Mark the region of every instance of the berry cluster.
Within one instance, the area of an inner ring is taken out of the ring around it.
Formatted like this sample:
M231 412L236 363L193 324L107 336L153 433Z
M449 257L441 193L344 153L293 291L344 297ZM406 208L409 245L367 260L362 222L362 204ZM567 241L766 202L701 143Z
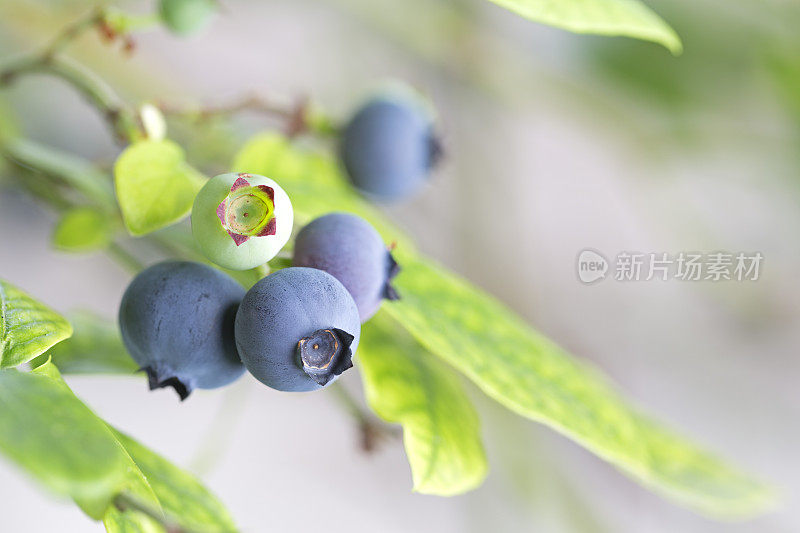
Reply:
M217 388L235 381L247 370L266 386L283 391L313 391L327 386L351 366L359 341L362 323L376 313L382 301L399 297L390 282L400 269L377 231L365 220L352 214L334 213L315 219L296 235L292 266L267 275L247 291L224 272L199 263L171 261L150 266L134 278L122 298L119 315L122 338L132 357L148 375L150 389L172 386L183 400L196 388ZM196 196L192 210L192 230L201 252L212 262L227 269L244 270L260 266L274 258L292 236L293 211L289 197L276 182L266 177L247 173L229 173L211 178ZM430 170L433 144L428 114L400 99L381 97L360 109L343 132L343 162L355 186L370 196L393 199L408 195L421 185Z

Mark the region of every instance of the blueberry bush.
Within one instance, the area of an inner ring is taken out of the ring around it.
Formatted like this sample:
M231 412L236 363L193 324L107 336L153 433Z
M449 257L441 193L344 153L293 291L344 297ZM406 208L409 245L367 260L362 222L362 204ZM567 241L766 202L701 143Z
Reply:
M125 102L94 74L69 58L68 47L77 36L93 31L130 53L137 33L159 24L182 36L212 24L220 5L211 0L161 0L150 15L134 15L102 6L73 22L41 49L3 62L0 72L2 86L33 73L55 76L70 85L101 113L122 149L113 166L97 164L22 137L10 112L0 115L0 172L59 215L51 245L66 252L105 252L136 276L121 304L119 321L80 311L66 318L6 281L0 281L0 451L56 495L68 497L111 532L158 531L236 531L235 520L199 480L100 418L70 390L61 374L130 374L144 369L152 388L171 384L187 402L193 387L223 387L247 369L268 386L287 391L324 390L352 366L362 375L368 406L382 420L401 426L415 491L444 497L480 486L488 471L478 416L462 386L460 374L509 411L559 431L654 491L710 517L739 518L762 513L776 501L773 489L656 422L631 404L599 371L546 338L488 294L418 252L410 237L397 228L375 203L419 193L439 155L432 104L406 87L384 92L341 122L306 102L284 107L252 98L225 109L196 110ZM658 42L677 55L682 44L670 26L637 0L491 0L526 18L572 31L633 37ZM217 113L224 115L255 106L276 118L282 127L257 134L229 154L228 161L194 163L169 135L170 125ZM132 245L132 238L149 243L170 261L146 268ZM211 179L206 169L221 167L230 173Z

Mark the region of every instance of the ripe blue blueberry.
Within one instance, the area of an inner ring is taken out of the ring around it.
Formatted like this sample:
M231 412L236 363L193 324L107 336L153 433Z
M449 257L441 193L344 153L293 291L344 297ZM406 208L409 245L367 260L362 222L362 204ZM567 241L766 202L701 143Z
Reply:
M441 152L440 145L434 134L431 116L425 107L411 96L394 91L379 96L366 103L353 117L347 125L342 136L341 155L344 166L354 186L367 196L380 201L396 201L412 195L425 183Z
M123 341L132 357L148 375L150 389L172 386L183 400L196 388L210 389L227 385L243 375L244 368L237 353L234 336L234 323L236 310L246 291L226 274L203 264L178 261L168 261L151 266L137 275L126 289L119 309L119 322Z
M272 259L288 241L293 228L293 209L288 196L276 182L263 176L244 173L230 173L217 176L209 180L198 193L192 207L192 231L201 250L208 259L223 267L234 270L246 270L263 264Z
M397 273L399 268L377 231L365 220L355 215L342 213L334 213L315 219L301 230L297 236L295 243L293 265L316 268L327 272L339 280L351 294L358 308L362 323L366 321L378 310L383 299L397 299L398 295L390 284L391 280Z
M345 370L352 366L352 358L360 339L360 321L356 305L346 288L331 275L318 269L290 267L275 272L262 279L247 292L236 314L235 327L236 344L243 363L252 375L271 388L283 391L314 391L334 381Z

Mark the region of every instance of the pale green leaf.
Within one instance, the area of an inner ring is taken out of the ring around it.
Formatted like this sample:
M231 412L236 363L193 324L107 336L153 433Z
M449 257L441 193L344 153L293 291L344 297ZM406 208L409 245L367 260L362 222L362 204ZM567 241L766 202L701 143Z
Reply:
M617 36L626 36L660 43L676 55L682 51L682 45L679 37L672 28L642 2L638 0L489 0L492 2L530 20L575 32Z
M174 223L189 214L195 195L203 184L203 177L185 161L183 150L176 144L170 140L154 141L139 141L127 148L118 158L114 168L116 192L125 225L132 235L143 235Z
M129 462L124 452L104 423L72 393L60 378L57 369L51 364L27 374L13 369L0 370L0 451L54 492L77 499L88 509L104 509L124 482Z
M72 337L56 345L36 360L34 364L43 364L49 356L63 374L114 374L133 375L139 368L136 362L131 358L122 342L116 322L87 311L81 311L68 314L75 330Z
M233 520L225 508L214 495L210 492L191 474L179 468L121 432L115 431L116 436L147 480L167 516L174 519L187 530L209 533L216 532L232 532L236 530Z
M4 281L0 280L0 368L17 366L38 356L57 343L69 337L72 333L72 327L63 317L48 307L32 298L20 290Z
M20 134L20 130L17 118L12 108L5 98L0 99L0 142L4 143L16 137ZM0 164L2 164L2 160L0 160Z
M114 505L121 493L147 507L155 515L165 517L165 523L176 523L186 530L208 532L233 532L235 528L227 511L219 502L194 476L170 463L133 439L107 425L77 398L62 379L56 366L49 361L28 374L10 369L0 371L0 449L54 491L72 497L89 516L103 520L108 531L123 532L154 532L163 530L155 521L132 509L121 511Z
M77 207L65 212L55 229L53 236L53 245L57 248L65 251L82 252L102 249L109 245L113 236L115 224L113 219L110 220L108 215L96 209L89 207Z
M120 488L120 492L124 492L126 497L135 499L158 515L161 520L157 521L152 517L134 509L117 507L117 501L112 505L107 506L102 515L103 523L108 533L164 533L165 529L161 525L164 515L163 509L155 493L145 477L126 450L125 453L128 460L128 474L125 485ZM114 437L120 449L124 449L122 443ZM109 427L112 433L116 433Z
M103 523L107 533L165 533L166 530L157 522L148 516L134 510L120 510L111 505L103 519Z
M295 220L306 223L319 216L333 212L348 212L356 214L369 221L388 242L398 242L410 248L410 240L383 215L360 197L344 178L336 162L328 156L293 146L283 135L272 132L257 135L250 139L235 157L232 171L245 172L267 176L279 183L290 197L295 213Z
M111 491L99 497L87 496L80 494L72 495L78 505L89 516L96 519L104 518L110 514L115 514L114 502L119 494L123 492L132 495L161 512L158 500L143 475L107 424L95 415L95 421L101 423L106 435L110 437L119 455L123 458L119 483L115 486L115 490ZM39 375L48 377L73 396L71 401L81 403L62 378L58 369L48 358L44 363L33 370L30 375ZM127 513L119 512L120 518L124 520ZM92 412L84 405L85 410Z
M381 312L364 325L358 351L358 362L363 375L367 399L370 406L380 417L390 422L400 423L403 427L406 453L411 467L415 490L422 493L447 496L462 493L477 487L487 475L487 463L481 440L478 417L457 376L431 354L426 351L394 322Z
M658 426L629 405L596 370L575 358L532 329L496 300L462 280L427 261L402 253L398 259L402 269L394 284L402 299L385 305L386 309L426 347L469 377L488 395L518 414L549 425L615 465L644 484L698 511L719 517L744 517L762 512L774 502L774 495L770 489L752 477L729 466L685 440Z
M25 167L29 167L50 176L56 177L70 187L78 191L89 200L105 209L112 211L114 204L113 188L107 174L99 170L92 163L69 152L59 150L35 143L23 138L16 138L3 144L3 151L5 156Z

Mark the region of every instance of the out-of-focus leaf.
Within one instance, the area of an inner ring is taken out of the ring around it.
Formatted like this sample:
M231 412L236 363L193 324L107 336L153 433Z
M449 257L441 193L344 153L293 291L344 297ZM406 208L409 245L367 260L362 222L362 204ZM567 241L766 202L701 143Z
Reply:
M579 33L589 33L616 36L626 36L660 43L676 55L682 51L682 45L680 39L673 29L643 3L638 0L489 0L494 3L530 20Z
M81 502L85 509L105 509L124 483L129 463L128 458L104 423L70 391L61 379L55 366L47 364L34 371L25 373L12 369L0 370L0 451L56 493L71 497Z
M359 215L371 223L387 242L401 243L405 247L411 247L411 241L378 211L359 196L342 175L338 166L330 157L293 146L287 139L279 134L271 132L257 135L250 139L234 158L233 171L264 175L278 182L288 194L293 204L296 219L308 222L314 218L332 212L349 212Z
M77 207L66 212L56 226L53 237L53 243L56 248L66 251L77 252L82 252L103 249L111 242L114 231L114 224L105 213L90 207Z
M107 533L165 533L165 529L157 522L148 516L131 509L121 510L111 505L103 519L103 523Z
M74 336L58 344L34 361L34 365L43 364L49 357L63 374L115 374L132 375L140 368L128 354L121 340L117 324L92 312L80 311L69 314L69 318L74 328Z
M0 280L0 368L11 367L24 363L43 353L57 343L71 336L73 328L63 317L48 307L32 298L22 291L7 282Z
M104 209L113 211L114 205L113 189L108 175L99 170L88 161L68 152L64 152L20 138L16 138L3 145L3 151L7 157L25 166L58 178L71 187L79 191L88 199Z
M139 511L128 508L118 508L116 502L106 508L102 517L103 523L108 533L166 533L159 521ZM134 462L126 450L126 455L128 459L128 474L126 482L120 489L128 496L135 498L163 518L163 509L155 493L142 472ZM114 435L119 448L124 449L122 443Z
M401 296L400 301L385 303L386 309L414 335L421 344L465 374L492 398L521 415L548 425L576 441L649 487L701 512L726 518L750 516L762 512L775 502L772 490L755 479L723 463L705 451L661 428L642 415L615 392L603 376L532 329L496 300L461 279L423 259L400 253L398 259L402 268L394 284Z
M4 99L0 99L0 145L4 143L6 140L14 138L19 135L19 128L17 120L11 107Z
M777 51L770 51L767 55L766 63L776 88L786 105L791 110L794 115L796 120L800 122L800 64L798 64L796 53L781 52Z
M175 143L169 140L155 141L146 140L138 142L128 147L118 158L114 167L116 193L126 227L132 235L143 235L174 223L189 214L195 195L203 184L204 178L185 161L183 150Z
M187 530L210 533L215 532L231 532L236 531L235 525L227 510L212 493L205 488L197 478L174 465L128 436L115 430L115 435L144 475L167 516L175 520Z
M367 399L372 409L383 419L403 425L405 446L412 473L415 490L422 493L447 496L462 493L477 487L485 478L488 468L481 440L478 417L457 376L433 356L427 352L395 323L381 312L364 325L358 351L359 366L363 375Z

